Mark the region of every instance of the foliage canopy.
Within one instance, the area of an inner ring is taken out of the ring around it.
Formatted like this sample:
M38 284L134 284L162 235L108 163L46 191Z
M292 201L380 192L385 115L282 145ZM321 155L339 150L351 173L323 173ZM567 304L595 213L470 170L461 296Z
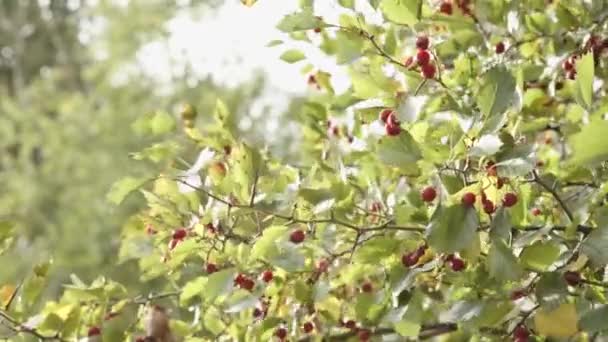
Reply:
M129 174L114 184L107 199L117 204L134 191L144 196L148 206L124 224L118 262L138 262L141 281L151 285L147 293L136 293L103 275L87 284L74 275L58 302L48 302L35 317L30 310L48 272L42 264L17 292L6 285L0 293L7 308L0 313L21 339L44 336L66 340L85 335L90 327L98 326L105 341L120 341L151 333L140 321L148 301L172 309L171 333L189 341L226 340L398 340L436 337L448 340L517 341L573 338L582 341L607 335L608 191L608 163L606 77L608 73L608 4L602 1L471 1L369 0L368 10L383 14L380 22L368 19L352 1L338 1L347 11L332 23L314 15L313 1L302 1L300 10L281 19L277 27L293 39L313 44L347 70L352 85L345 93L335 93L329 72L304 66L312 91L297 113L303 139L299 153L286 162L241 140L236 127L236 117L220 99L212 113L196 113L195 106L187 106L177 115L158 113L140 117L135 127L159 140L131 157L163 169L142 179ZM281 58L288 63L305 63L306 53L288 48ZM11 225L7 222L0 227L7 244Z

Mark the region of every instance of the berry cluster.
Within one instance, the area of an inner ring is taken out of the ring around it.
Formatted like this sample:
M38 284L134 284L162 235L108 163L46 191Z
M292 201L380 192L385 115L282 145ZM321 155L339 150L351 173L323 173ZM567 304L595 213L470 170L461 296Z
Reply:
M169 243L169 250L173 250L176 246L186 238L188 234L187 230L184 228L179 228L173 231L172 238Z
M455 5L459 8L463 15L473 16L472 15L472 11L470 7L470 0L456 0ZM453 6L452 1L448 0L445 0L440 3L439 8L439 12L449 16L453 14L453 10L454 10Z
M395 136L399 135L401 131L400 122L398 119L395 111L391 109L384 109L379 113L379 118L385 125L386 134L390 136Z

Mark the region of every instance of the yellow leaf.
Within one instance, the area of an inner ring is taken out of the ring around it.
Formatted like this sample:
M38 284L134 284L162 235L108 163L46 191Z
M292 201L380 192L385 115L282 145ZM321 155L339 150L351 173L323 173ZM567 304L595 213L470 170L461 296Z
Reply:
M9 284L6 284L1 287L0 288L0 306L5 307L8 303L13 295L13 294L16 289L17 288L13 285Z
M552 311L548 311L541 309L537 312L534 318L536 329L540 335L544 335L549 337L562 338L567 338L577 333L578 329L577 325L578 319L575 305L571 303L561 304L559 307Z
M246 6L250 7L254 5L257 1L258 0L241 0L242 3Z

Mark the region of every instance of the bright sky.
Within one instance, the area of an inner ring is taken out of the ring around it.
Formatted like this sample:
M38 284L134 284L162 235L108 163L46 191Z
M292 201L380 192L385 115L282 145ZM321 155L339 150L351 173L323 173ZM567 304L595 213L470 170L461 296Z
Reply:
M250 112L252 119L262 116L266 118L278 115L286 109L292 96L310 91L307 85L307 76L301 73L301 69L309 62L317 68L331 73L333 86L338 93L348 89L349 82L344 69L337 66L333 58L328 58L307 42L289 42L287 35L277 30L276 25L283 16L298 10L298 0L260 0L252 7L243 6L239 0L228 0L216 11L206 13L202 16L194 16L190 13L182 13L168 23L170 35L168 43L157 42L151 43L144 47L138 57L143 69L169 83L171 66L179 68L179 61L187 60L192 66L196 75L201 76L211 75L215 82L228 86L234 86L253 78L257 71L264 71L268 84L261 99L256 102ZM320 15L328 22L338 22L339 15L347 10L338 5L336 0L322 0L315 3L315 14ZM306 54L308 59L291 65L278 58L284 51L291 48L298 48ZM379 14L372 11L366 1L358 1L357 10L366 14L367 19L373 22L379 22ZM277 133L276 120L267 120L267 131ZM288 43L268 48L266 43L277 39L283 40ZM241 123L245 129L252 123L246 120ZM263 110L271 107L271 114ZM314 42L315 36L311 32L311 37Z

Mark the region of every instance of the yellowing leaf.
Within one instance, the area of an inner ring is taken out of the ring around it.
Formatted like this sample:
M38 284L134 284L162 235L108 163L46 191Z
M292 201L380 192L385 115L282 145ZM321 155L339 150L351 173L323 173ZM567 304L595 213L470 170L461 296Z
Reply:
M15 285L10 284L6 284L1 287L0 288L0 306L5 307L8 303L13 295L13 294L16 289Z
M578 332L578 325L577 327L578 316L576 310L575 305L571 303L566 303L561 305L556 309L551 311L547 311L543 309L539 309L534 318L536 329L540 335L544 335L549 337L562 338L566 338L571 336Z

